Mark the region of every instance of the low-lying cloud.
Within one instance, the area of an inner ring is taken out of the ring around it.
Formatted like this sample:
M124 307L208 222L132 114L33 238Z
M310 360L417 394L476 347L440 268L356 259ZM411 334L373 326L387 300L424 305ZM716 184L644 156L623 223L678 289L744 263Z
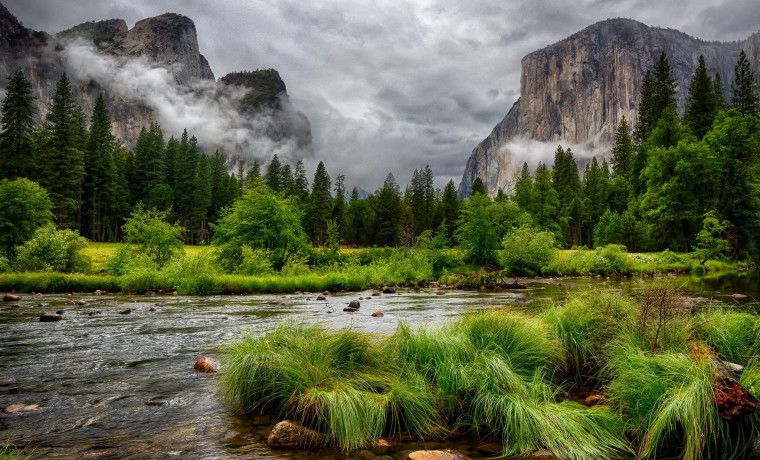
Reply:
M595 156L600 163L609 153L609 147L599 147L588 144L572 144L564 142L545 142L522 138L516 138L501 147L502 151L506 151L510 153L511 159L511 165L514 171L520 171L524 163L527 163L531 171L535 171L539 163L547 164L551 168L554 161L554 157L557 147L561 145L564 150L571 149L573 155L581 171Z

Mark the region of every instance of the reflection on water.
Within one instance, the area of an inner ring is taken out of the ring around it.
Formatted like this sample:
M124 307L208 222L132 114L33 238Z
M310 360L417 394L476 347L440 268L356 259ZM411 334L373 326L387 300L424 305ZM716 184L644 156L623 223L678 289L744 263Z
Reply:
M444 295L435 295L435 290L405 291L395 295L371 296L371 291L328 296L328 301L317 301L315 294L199 297L59 295L23 296L20 308L0 305L0 408L17 403L37 403L44 409L28 414L0 414L0 443L10 438L18 445L28 445L35 458L308 458L308 453L279 452L268 449L264 441L268 427L253 427L248 417L238 417L222 404L216 377L193 372L193 364L200 356L215 356L219 345L247 333L262 334L283 320L325 323L334 328L350 327L369 332L392 333L400 319L414 326L446 321L469 309L504 305L533 310L573 292L603 285L632 292L644 286L642 279L620 280L565 279L561 280L529 280L529 290L491 293L476 291L449 291ZM743 272L712 278L679 278L696 297L754 308L760 295L760 273ZM468 444L469 440L447 444L478 458L498 453L495 443ZM39 323L38 318L43 311L64 310L64 319L56 323ZM363 296L361 311L351 314L342 312L342 307ZM404 448L440 448L444 444L429 441ZM736 291L749 296L740 301L729 296ZM407 451L390 453L391 458L405 458ZM87 306L71 305L72 300L87 300ZM382 318L371 318L372 311L383 311ZM160 406L145 406L146 401L159 402ZM149 312L150 306L160 304L157 312ZM524 296L529 303L514 302ZM129 307L132 314L118 314ZM356 455L373 457L368 451Z

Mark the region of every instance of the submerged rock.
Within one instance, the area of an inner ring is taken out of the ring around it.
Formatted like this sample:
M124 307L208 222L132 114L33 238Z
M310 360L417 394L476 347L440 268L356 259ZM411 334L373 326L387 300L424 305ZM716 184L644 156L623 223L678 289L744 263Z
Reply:
M384 315L383 313L379 311L376 311L371 314L372 317L383 317Z
M54 312L45 312L40 316L39 321L42 322L55 322L60 321L63 319L62 315L53 313Z
M326 297L322 295L318 296L316 298L317 301L325 301L326 299Z
M158 310L158 306L156 305L152 306L149 309L150 312L156 312Z
M18 413L25 413L37 411L42 407L37 404L13 404L8 406L3 409L3 413L9 414Z
M324 443L324 435L318 432L305 427L295 422L287 421L283 421L276 424L270 433L267 439L267 445L272 448L279 449L283 449L320 448Z
M747 297L747 295L739 293L736 293L732 294L732 297L736 299L743 299Z
M349 306L350 307L346 307L342 310L345 312L356 312L360 310L358 308L354 308Z
M407 460L472 460L471 458L452 449L447 449L443 450L425 450L412 452L408 455Z
M194 370L204 373L211 373L216 372L219 366L219 362L212 358L206 357L202 357L196 362L194 366Z
M8 293L4 295L3 300L5 302L14 302L19 301L21 300L20 296Z
M540 458L547 459L555 459L557 458L553 453L546 449L540 449L536 451L535 451L529 456L526 458L532 459L536 459Z
M131 314L131 309L127 309L119 311L119 314L125 315L127 314Z

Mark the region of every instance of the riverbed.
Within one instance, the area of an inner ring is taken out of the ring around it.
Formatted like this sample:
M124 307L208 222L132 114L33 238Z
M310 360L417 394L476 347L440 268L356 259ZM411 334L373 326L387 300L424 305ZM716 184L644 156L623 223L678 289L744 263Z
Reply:
M13 404L39 404L42 408L30 413L0 414L0 444L10 440L35 458L314 458L311 453L274 451L266 446L267 425L254 426L251 418L239 416L223 404L217 375L194 372L193 363L202 356L217 357L220 345L247 334L261 335L283 322L321 322L333 328L349 327L366 332L392 333L401 320L413 327L447 321L471 309L502 307L531 310L541 309L575 291L606 288L635 292L653 280L637 277L620 279L528 279L526 290L502 291L446 291L440 296L437 289L400 290L395 294L372 295L373 291L333 293L318 301L318 293L279 295L210 296L56 294L24 295L16 309L9 302L0 306L0 409ZM760 296L760 272L730 272L703 278L685 276L674 279L698 302L733 305L737 308L757 309ZM498 454L498 443L455 440L444 443L429 439L392 452L355 452L355 458L403 458L413 449L453 447L477 459ZM63 310L61 322L39 323L42 312ZM360 300L360 311L348 313L341 311L351 300ZM352 458L331 452L320 452L323 458ZM748 296L739 300L731 296L735 292ZM371 317L376 310L383 313L383 317Z

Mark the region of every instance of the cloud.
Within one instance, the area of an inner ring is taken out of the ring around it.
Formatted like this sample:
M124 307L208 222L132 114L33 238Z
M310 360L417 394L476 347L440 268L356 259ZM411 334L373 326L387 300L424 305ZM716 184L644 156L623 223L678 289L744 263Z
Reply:
M580 168L583 168L594 156L601 162L609 152L609 148L603 147L596 147L589 144L577 144L544 142L522 138L515 138L500 148L503 151L509 152L511 157L511 165L514 171L519 171L522 167L523 163L527 162L530 169L534 171L540 162L552 166L554 161L554 155L558 146L561 145L563 149L571 149L574 157Z
M171 70L154 64L143 57L126 58L103 54L97 51L92 44L81 40L66 43L65 50L67 70L76 79L85 81L94 80L112 94L134 101L151 108L166 134L178 137L184 128L199 140L199 145L211 154L217 147L233 158L243 157L251 164L252 160L265 161L275 154L287 161L294 161L301 158L311 156L311 151L300 148L295 139L273 140L267 133L281 124L285 118L298 116L287 101L283 105L283 113L266 110L254 117L244 116L237 110L238 102L244 94L244 89L230 87L206 80L198 81L187 87L177 84Z

